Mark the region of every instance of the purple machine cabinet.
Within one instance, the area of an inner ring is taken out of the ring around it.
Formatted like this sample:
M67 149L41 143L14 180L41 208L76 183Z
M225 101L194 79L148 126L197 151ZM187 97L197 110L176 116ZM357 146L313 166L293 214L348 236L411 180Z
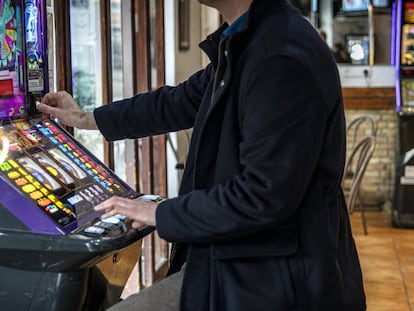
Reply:
M402 227L414 228L414 1L402 0L397 0L393 9L395 20L394 26L395 50L396 80L396 110L398 118L398 133L399 137L398 152L396 159L396 166L395 183L393 206L393 223L395 226Z
M128 197L138 197L137 193L121 180L73 137L52 120L42 121L36 113L35 104L48 90L47 33L45 0L0 0L0 276L0 303L2 311L15 310L101 310L118 301L123 288L111 284L109 279L95 265L112 254L119 251L153 231L151 226L138 231L130 227L131 221L121 215L105 219L100 219L100 214L94 211L93 207L113 195Z

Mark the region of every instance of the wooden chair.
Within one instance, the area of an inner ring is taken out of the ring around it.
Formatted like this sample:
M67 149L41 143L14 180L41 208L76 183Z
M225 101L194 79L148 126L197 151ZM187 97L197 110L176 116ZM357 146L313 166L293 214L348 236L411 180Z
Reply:
M376 141L377 125L375 119L369 115L364 115L355 119L347 125L348 151L348 155L345 166L342 184L347 200L348 211L351 215L355 209L356 204L358 201L363 226L364 234L368 234L366 223L364 206L360 199L360 187L367 167L376 147Z

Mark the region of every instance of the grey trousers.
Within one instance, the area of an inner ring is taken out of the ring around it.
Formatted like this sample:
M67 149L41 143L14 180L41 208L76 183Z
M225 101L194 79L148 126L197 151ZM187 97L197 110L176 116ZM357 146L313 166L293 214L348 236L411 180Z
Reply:
M184 267L178 272L173 274L155 283L151 286L142 290L139 293L128 296L126 299L119 302L108 309L108 311L161 311L178 311L179 307L180 295L184 272Z

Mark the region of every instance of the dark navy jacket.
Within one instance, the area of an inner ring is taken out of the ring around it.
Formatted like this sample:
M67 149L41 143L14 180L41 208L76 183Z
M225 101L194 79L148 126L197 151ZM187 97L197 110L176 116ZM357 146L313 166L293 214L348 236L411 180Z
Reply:
M342 191L340 187L345 155L344 116L340 83L336 65L329 49L309 23L284 0L255 0L250 9L246 27L241 32L231 35L219 48L220 29L199 45L211 58L211 64L176 87L165 87L96 109L95 115L99 128L108 140L139 137L190 128L194 128L179 196L159 204L156 216L159 236L176 244L170 271L176 271L186 257L186 269L181 300L181 310L261 310L361 311L366 308L360 268Z

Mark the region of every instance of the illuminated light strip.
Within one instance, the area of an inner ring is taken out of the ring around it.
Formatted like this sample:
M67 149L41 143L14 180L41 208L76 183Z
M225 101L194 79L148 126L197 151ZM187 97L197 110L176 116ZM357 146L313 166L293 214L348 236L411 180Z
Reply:
M396 112L399 112L401 108L401 96L400 79L401 55L402 57L401 48L401 36L402 20L403 2L402 0L398 0L397 2L396 9L396 78Z
M5 162L7 155L9 151L10 144L8 138L3 136L2 143L3 148L0 154L0 163L1 165L4 161Z

